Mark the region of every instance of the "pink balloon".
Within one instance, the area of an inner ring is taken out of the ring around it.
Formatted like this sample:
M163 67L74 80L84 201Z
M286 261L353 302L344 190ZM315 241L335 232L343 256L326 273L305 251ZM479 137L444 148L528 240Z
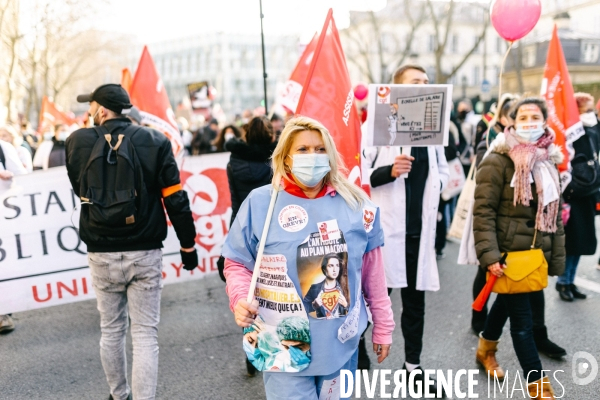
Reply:
M368 93L368 89L365 85L361 84L359 84L355 86L354 91L354 95L357 100L361 101L363 100L367 97Z
M491 20L494 27L500 36L506 40L512 42L521 39L531 31L538 22L541 15L541 4L540 0L494 0L491 6L490 11Z

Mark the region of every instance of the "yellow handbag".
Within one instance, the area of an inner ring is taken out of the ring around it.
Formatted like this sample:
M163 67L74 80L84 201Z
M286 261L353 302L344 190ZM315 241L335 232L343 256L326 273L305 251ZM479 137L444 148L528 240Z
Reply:
M543 290L548 284L548 265L542 249L534 249L537 233L537 229L534 235L533 243L530 250L511 252L506 253L506 267L503 271L503 276L497 279L492 289L493 293L506 294L526 293ZM489 279L490 273L488 272L487 278Z

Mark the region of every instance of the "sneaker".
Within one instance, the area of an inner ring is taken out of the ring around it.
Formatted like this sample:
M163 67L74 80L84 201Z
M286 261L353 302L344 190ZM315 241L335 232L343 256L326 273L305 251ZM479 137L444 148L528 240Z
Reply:
M431 383L429 386L428 391L431 395L425 396L427 392L425 388L425 377L422 369L419 365L415 370L419 370L423 373L414 375L413 386L414 384L413 390L418 394L418 387L417 382L421 382L421 386L423 391L423 398L427 397L428 398L441 398L443 399L448 397L444 389L442 387L441 397L437 397L437 381L432 378L430 379ZM410 373L407 368L405 363L401 368L407 371L407 380L409 377Z
M0 333L7 333L12 331L15 329L15 325L12 319L9 315L0 315Z

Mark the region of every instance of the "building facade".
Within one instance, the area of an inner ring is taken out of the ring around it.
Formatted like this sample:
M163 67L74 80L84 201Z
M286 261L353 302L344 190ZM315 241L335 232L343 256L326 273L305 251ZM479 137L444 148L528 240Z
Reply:
M152 44L148 47L165 86L173 108L188 96L187 84L207 80L217 91L215 102L220 104L228 115L260 106L264 97L262 56L260 35L248 35L232 33L212 32L196 36ZM299 57L298 36L265 36L265 47L269 105L273 104L278 86L284 83L289 77ZM137 46L131 51L129 66L134 72L141 52L141 46Z

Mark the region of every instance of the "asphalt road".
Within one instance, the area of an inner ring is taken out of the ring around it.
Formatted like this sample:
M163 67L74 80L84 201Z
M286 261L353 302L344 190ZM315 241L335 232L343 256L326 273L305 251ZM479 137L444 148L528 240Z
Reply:
M249 400L265 398L261 376L246 377L240 330L235 324L229 310L224 285L216 275L200 281L165 286L163 295L159 333L160 357L157 399L240 399ZM15 314L17 329L12 333L0 336L0 399L20 400L45 399L108 399L108 389L99 358L99 317L94 300ZM446 251L447 257L439 263L442 287L439 292L427 294L426 322L422 362L423 368L440 369L477 369L474 356L477 339L470 330L471 286L476 267L455 266L458 245L449 242ZM600 400L600 375L588 386L577 386L572 378L573 354L578 351L589 352L600 362L600 271L596 270L597 255L582 258L578 276L586 279L579 284L595 290L584 289L589 295L588 300L566 303L559 300L552 277L546 293L546 322L553 340L567 349L569 355L560 362L541 356L544 369L565 371L556 375L566 391L563 400ZM397 322L391 356L379 367L394 370L400 369L404 361L402 336L399 327L401 304L399 290L391 294ZM497 358L508 372L511 390L515 383L514 377L519 369L507 325ZM486 378L480 373L475 393L481 398L488 398ZM497 399L523 398L522 392L516 390L513 395L497 394ZM562 391L554 380L559 397ZM460 387L466 391L466 381Z

